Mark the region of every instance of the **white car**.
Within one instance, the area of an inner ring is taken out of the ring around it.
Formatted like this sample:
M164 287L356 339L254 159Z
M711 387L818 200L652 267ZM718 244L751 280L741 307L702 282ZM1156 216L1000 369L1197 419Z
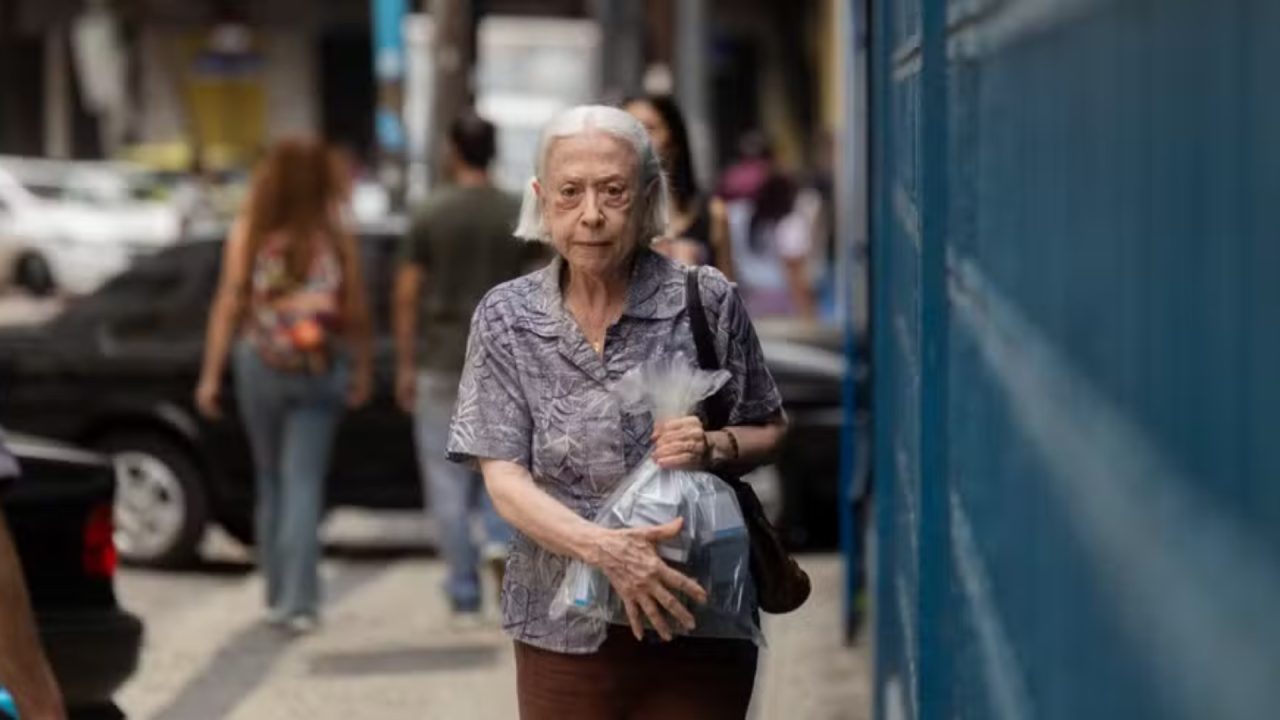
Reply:
M81 163L0 157L0 279L42 296L57 292L75 295L89 293L128 267L136 257L151 253L178 241L181 227L179 211L171 204L142 199L126 168L109 163Z

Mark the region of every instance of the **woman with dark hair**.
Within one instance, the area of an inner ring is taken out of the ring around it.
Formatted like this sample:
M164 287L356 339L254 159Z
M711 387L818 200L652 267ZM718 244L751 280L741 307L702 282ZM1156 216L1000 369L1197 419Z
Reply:
M316 628L320 593L318 529L332 440L345 405L362 405L370 393L372 352L368 312L356 242L342 221L350 183L340 158L322 142L312 139L290 139L275 144L257 170L246 207L226 242L219 286L209 318L204 361L196 396L197 408L211 420L221 416L219 397L229 355L234 366L236 398L249 436L255 466L257 559L265 577L269 620L301 633Z
M651 95L628 99L622 107L645 127L660 158L669 183L670 222L662 239L655 243L655 249L673 258L690 265L703 264L715 266L732 279L732 261L723 209L718 202L701 193L697 185L686 124L679 108L673 99L664 95Z

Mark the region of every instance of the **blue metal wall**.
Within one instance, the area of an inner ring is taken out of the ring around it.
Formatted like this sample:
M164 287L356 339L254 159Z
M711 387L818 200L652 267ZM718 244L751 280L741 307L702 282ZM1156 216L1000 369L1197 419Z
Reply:
M874 334L878 565L876 596L877 716L881 718L1280 718L1280 437L1280 332L1280 1L1252 0L874 0L872 13Z

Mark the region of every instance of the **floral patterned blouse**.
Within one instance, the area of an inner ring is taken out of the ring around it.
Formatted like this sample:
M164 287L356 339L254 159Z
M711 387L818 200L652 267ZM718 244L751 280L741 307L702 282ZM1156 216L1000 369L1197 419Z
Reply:
M560 281L565 262L559 257L545 269L496 287L483 300L474 314L448 449L449 458L460 463L489 458L514 462L528 469L542 489L586 519L594 516L613 489L651 451L652 417L625 413L610 390L625 373L651 359L681 353L695 365L696 351L686 311L684 267L646 250L635 261L623 316L607 331L603 354L594 352L563 305ZM548 609L567 567L567 559L543 549L528 537L517 532L509 557L502 595L504 627L516 640L545 649L568 653L592 653L604 642L606 627L598 622L571 617L552 621ZM700 268L699 277L703 301L722 366L732 373L727 392L733 425L767 424L781 415L781 398L765 363L758 337L733 286L714 268Z
M299 279L290 276L286 260L287 243L282 235L266 241L254 260L250 281L251 304L246 329L247 338L266 363L279 369L293 371L325 372L332 358L332 338L340 329L340 295L342 284L342 270L336 251L326 244L315 254L306 277Z

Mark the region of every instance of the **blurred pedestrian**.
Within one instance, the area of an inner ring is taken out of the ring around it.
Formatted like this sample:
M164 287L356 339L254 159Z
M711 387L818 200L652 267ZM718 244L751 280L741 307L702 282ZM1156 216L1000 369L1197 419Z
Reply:
M839 301L836 280L840 270L837 256L834 189L835 138L830 130L824 130L818 134L808 169L800 182L795 204L797 212L801 213L810 228L811 243L809 276L819 316L829 319L835 319Z
M773 151L767 137L760 130L752 130L743 134L738 141L738 156L722 173L716 189L716 196L728 201L754 198L764 183L775 170Z
M470 318L481 298L493 287L526 271L537 248L512 241L520 200L494 186L488 169L496 153L495 126L471 112L454 120L448 132L450 184L428 197L417 211L402 246L392 302L397 354L397 397L402 408L415 416L417 448L427 502L439 529L443 555L449 567L445 590L457 618L475 618L482 606L481 580L478 570L482 557L500 579L512 530L496 513L477 472L448 462L445 456L449 424L463 367ZM485 544L479 548L472 535L472 519L477 512L485 532Z
M695 415L654 426L649 415L622 413L610 388L627 372L652 359L681 353L692 361L697 355L687 309L688 270L651 250L649 241L667 226L667 190L659 159L641 123L617 108L589 106L570 109L554 118L541 134L535 174L526 191L517 236L549 243L559 255L547 268L496 288L480 304L474 317L448 450L451 460L478 463L499 512L517 528L503 593L504 625L515 640L518 699L523 720L559 718L744 718L753 689L758 654L752 641L676 636L692 626L693 616L677 597L705 601L706 592L660 559L654 544L680 533L680 520L652 528L609 530L589 520L648 453L665 469L717 469L744 472L766 461L778 448L786 427L777 388L765 364L757 336L731 284L717 270L703 267L693 273L722 364L732 376L722 393L733 427L708 433ZM622 599L631 630L586 619L552 620L548 610L571 558L600 569Z
M268 619L300 633L314 630L319 620L318 532L333 438L345 406L361 406L370 395L372 350L364 284L356 242L342 221L346 183L339 161L325 143L312 139L289 139L274 145L256 171L245 210L236 222L226 243L219 287L208 322L204 362L196 395L198 410L211 420L220 417L220 392L228 355L232 359L237 404L249 435L254 461L257 498L256 535L258 561L266 580Z
M4 513L0 511L0 689L7 690L12 697L23 720L63 720L65 713L58 685L44 654L32 614L22 568L11 538ZM18 475L18 465L0 437L0 495Z
M759 140L750 140L743 143L749 155L729 169L721 183L721 192L726 194L726 216L739 285L749 312L755 318L780 316L816 318L817 308L812 278L813 227L812 216L803 203L797 204L798 186L775 162L770 147Z
M673 99L664 95L649 95L627 100L623 105L624 109L643 124L667 174L669 189L670 222L655 248L667 255L688 265L707 264L717 268L728 277L734 277L731 250L721 201L703 194L698 187L686 125L679 107Z

